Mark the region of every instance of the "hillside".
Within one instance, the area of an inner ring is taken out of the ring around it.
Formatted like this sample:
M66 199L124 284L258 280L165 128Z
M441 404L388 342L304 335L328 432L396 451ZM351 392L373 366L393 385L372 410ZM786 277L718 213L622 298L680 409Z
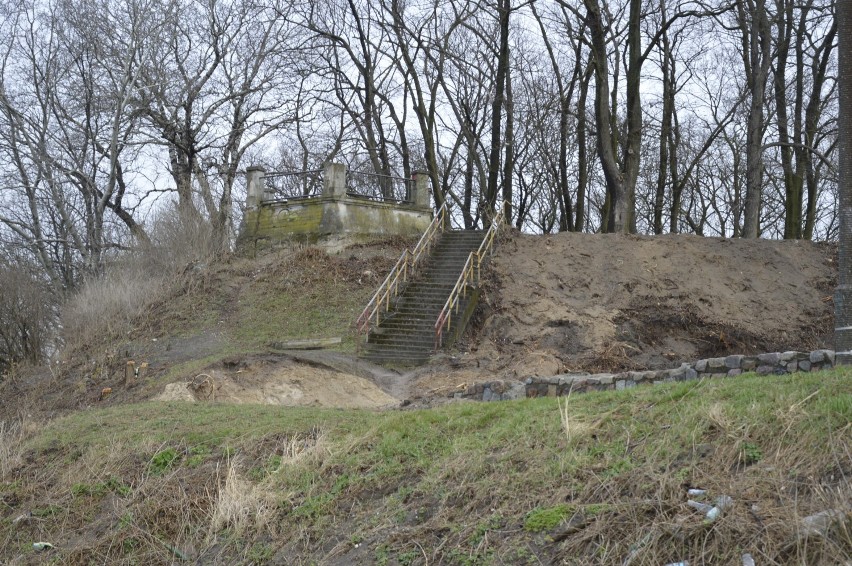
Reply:
M750 553L758 564L838 565L852 556L852 424L852 391L849 370L811 374L691 382L572 397L560 405L555 399L459 404L424 410L384 412L219 404L146 403L77 412L44 425L24 420L24 439L8 429L3 434L0 486L0 564L366 564L395 565L553 564L662 565L688 559L690 564L740 564L741 554ZM689 499L710 506L726 502L715 521L690 506ZM53 549L34 551L34 542L49 542Z
M607 371L672 367L704 357L830 347L833 317L831 297L837 274L832 246L807 242L728 240L687 236L638 237L580 234L533 236L514 234L504 237L486 273L483 299L467 335L454 351L437 357L432 365L402 373L356 361L352 322L406 245L414 242L391 240L353 247L333 256L315 248L272 250L254 257L237 256L206 266L190 265L172 287L122 334L96 328L71 344L58 366L0 384L2 397L15 403L0 402L0 415L17 413L22 403L38 414L154 399L384 408L411 399L421 406L440 402L462 385L497 379L522 379L530 375L548 376L567 371ZM323 352L281 350L291 340L339 337L340 343ZM125 362L149 363L146 378L130 389L124 385ZM100 396L105 387L112 388L109 397Z
M97 324L72 340L56 367L23 369L0 382L0 563L221 564L666 564L674 562L737 564L747 552L760 564L839 564L852 553L852 390L848 368L817 373L688 382L554 399L477 403L449 399L464 384L581 369L661 368L703 356L830 346L831 295L835 274L832 248L805 242L749 242L680 237L649 238L567 234L539 237L505 236L487 272L482 304L463 342L425 367L403 372L358 362L350 324L408 242L390 240L329 255L315 249L281 249L206 265L191 265L131 324ZM287 350L294 339L341 339L327 350ZM124 383L125 363L149 364L136 384ZM693 507L721 503L721 516L711 521Z

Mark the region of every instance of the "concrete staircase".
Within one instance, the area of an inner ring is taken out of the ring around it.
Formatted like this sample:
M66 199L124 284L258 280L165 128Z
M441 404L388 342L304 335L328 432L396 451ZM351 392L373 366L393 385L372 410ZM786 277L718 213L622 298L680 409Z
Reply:
M360 354L364 358L378 364L405 366L411 366L425 363L434 351L435 334L434 325L461 273L471 251L476 251L482 242L485 232L470 230L445 231L433 249L429 260L408 284L379 326L371 329L368 339ZM459 308L459 317L466 310L471 294Z

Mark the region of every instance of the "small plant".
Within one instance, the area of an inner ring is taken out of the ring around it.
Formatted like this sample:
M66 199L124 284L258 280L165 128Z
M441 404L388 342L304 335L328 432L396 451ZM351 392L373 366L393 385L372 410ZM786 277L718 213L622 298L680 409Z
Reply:
M74 497L81 497L86 496L99 495L103 493L98 491L98 486L81 483L72 485L71 492Z
M274 555L274 551L273 547L267 544L259 543L255 543L249 550L246 557L249 563L256 564L262 564L270 561Z
M179 456L176 450L170 447L155 454L150 461L149 468L152 474L156 475L160 475L172 467Z
M740 455L742 462L746 465L750 465L758 462L764 457L760 447L750 442L743 442Z
M402 553L397 556L397 560L401 566L409 566L415 562L416 558L421 555L416 551L412 550L407 552Z
M125 554L130 554L137 550L137 548L140 546L138 538L130 537L125 539L122 543L122 549Z
M36 508L32 510L32 516L39 518L46 518L58 515L62 511L61 507L54 505L50 505L42 508Z
M120 518L118 524L118 530L122 529L132 524L133 520L133 515L129 512L125 512Z
M128 496L132 491L131 487L123 483L120 479L113 476L110 476L102 485L107 490L117 495L124 497Z
M390 550L388 546L384 544L378 545L375 550L375 563L379 566L386 566L390 559Z
M262 467L256 467L251 469L248 476L253 480L258 481L262 480L268 476L275 473L280 470L283 462L282 456L273 453L267 460L266 464Z
M189 456L186 461L186 466L190 468L195 468L203 464L211 452L207 447L203 445L198 446L194 446L189 452Z
M573 509L570 505L562 504L553 507L545 508L537 508L528 513L525 519L524 526L524 530L531 532L541 532L551 530L557 526L567 517L572 514Z
M487 533L500 527L502 523L502 517L495 515L490 517L485 521L478 524L471 538L471 542L478 545L483 539Z
M72 486L71 491L72 495L76 497L89 496L102 496L109 492L122 496L126 496L130 494L132 490L120 480L114 476L110 476L106 481L94 484L79 483Z

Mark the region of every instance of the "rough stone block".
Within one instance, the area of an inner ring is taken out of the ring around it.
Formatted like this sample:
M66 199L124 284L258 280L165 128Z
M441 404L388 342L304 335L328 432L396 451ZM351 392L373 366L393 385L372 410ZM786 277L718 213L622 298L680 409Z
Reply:
M753 370L757 367L758 359L753 356L746 356L742 359L740 367L745 371L749 371Z
M708 375L708 377L716 379L724 378L727 377L727 373L712 373Z
M704 359L706 360L700 360L696 362L695 366L695 370L700 373L706 372L708 364L708 360Z
M737 369L741 368L741 363L745 356L739 355L733 355L725 357L725 366L729 369Z
M599 374L595 376L599 384L604 385L609 385L613 384L614 380L614 376L611 374Z
M503 396L503 399L509 400L510 399L520 399L526 397L526 387L522 384L513 384Z
M807 372L811 371L812 363L808 360L802 360L798 362L798 366L799 370L806 372Z
M780 356L780 361L783 362L791 362L789 361L794 360L797 358L798 352L794 351L785 351L787 352L783 352Z
M827 360L832 368L835 364L835 351L833 350L827 350L825 351Z
M698 377L698 373L695 369L691 368L687 368L685 372L685 379L688 380L696 380Z
M743 370L739 368L733 368L728 371L727 376L729 377L733 377L741 375Z
M634 387L637 385L633 380L629 379L623 379L616 382L616 389L621 390Z
M677 369L669 370L665 379L672 381L682 381L684 378L686 369L682 368Z
M554 384L549 384L547 387L547 396L550 397L556 397L558 393L558 386Z
M786 369L788 373L794 373L798 371L798 364L795 360L786 364Z
M709 370L717 370L722 369L726 367L726 358L713 358L708 360L708 366Z
M761 365L756 368L756 373L760 375L768 375L774 373L775 367L774 365Z
M766 353L758 355L757 358L760 365L769 365L774 366L778 364L781 360L781 354L776 352L777 353Z

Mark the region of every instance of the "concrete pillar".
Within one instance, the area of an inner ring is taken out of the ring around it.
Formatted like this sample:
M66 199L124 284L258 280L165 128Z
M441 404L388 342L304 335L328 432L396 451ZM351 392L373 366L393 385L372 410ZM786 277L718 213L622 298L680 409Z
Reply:
M324 169L323 180L323 196L340 199L346 195L346 165L338 163L327 163Z
M416 171L413 175L413 192L412 199L416 207L425 208L430 208L430 178L427 172L421 171Z
M252 166L246 169L247 183L247 188L246 209L257 208L264 198L265 186L265 175L266 171L262 167L256 166Z

